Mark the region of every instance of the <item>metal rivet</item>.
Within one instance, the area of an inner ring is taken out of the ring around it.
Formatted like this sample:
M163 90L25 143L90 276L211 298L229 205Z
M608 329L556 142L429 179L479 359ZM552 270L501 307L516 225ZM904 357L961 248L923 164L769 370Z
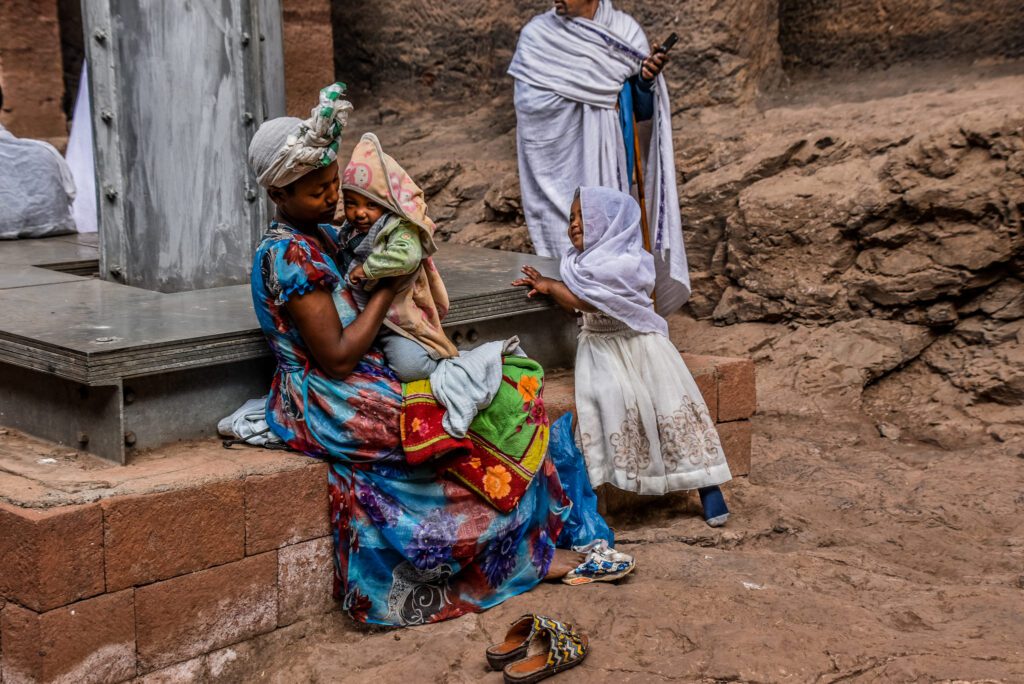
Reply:
M77 442L82 445L88 444L89 440L89 435L83 431L77 432Z
M479 333L474 329L470 329L467 334L467 341L471 343L475 343L479 338Z
M242 115L242 121L247 125L253 124L254 119L254 115L250 112L244 112Z
M114 202L118 197L118 192L114 187L110 186L106 186L104 190L104 195L108 201Z
M134 403L136 396L134 391L129 388L125 388L123 394L123 403L127 405Z
M97 43L104 44L108 40L108 35L105 30L101 29L96 29L93 34L93 37Z
M259 36L259 40L262 42L264 42L266 40L266 36L265 35L261 33Z
M127 446L132 446L136 444L137 438L134 432L129 431L124 433L124 441Z
M246 190L245 197L248 202L254 202L257 198L257 193L251 188Z
M100 117L103 122L109 124L113 119L113 113L109 110L105 109L100 112Z
M463 337L462 332L455 332L452 336L452 342L457 346L461 344Z
M116 279L122 279L123 275L123 271L121 267L117 266L113 266L109 270L110 275Z
M243 47L249 45L251 38L250 34L244 31L241 36L241 43Z

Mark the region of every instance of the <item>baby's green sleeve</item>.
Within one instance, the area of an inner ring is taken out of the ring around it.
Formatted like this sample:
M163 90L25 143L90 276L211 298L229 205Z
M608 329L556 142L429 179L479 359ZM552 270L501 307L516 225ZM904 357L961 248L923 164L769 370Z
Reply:
M368 279L374 279L409 274L415 271L423 258L423 248L416 229L404 224L397 227L387 238L385 247L381 252L372 254L367 257L363 265L364 271Z

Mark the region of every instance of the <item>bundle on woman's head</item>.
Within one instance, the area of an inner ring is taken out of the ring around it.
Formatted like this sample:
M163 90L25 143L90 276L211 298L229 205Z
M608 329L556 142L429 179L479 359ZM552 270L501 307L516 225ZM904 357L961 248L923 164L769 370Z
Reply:
M264 187L284 187L314 170L328 166L336 160L343 130L353 105L342 97L346 94L346 84L339 82L321 89L318 104L312 108L310 118L303 120L293 117L281 117L265 121L253 137L248 150L249 163L257 177L258 182Z
M640 206L631 196L618 190L600 187L581 187L578 191L582 215L584 250L569 247L559 266L561 278L573 293L602 312L625 323L639 332L656 332L667 335L668 329L665 319L655 313L651 296L655 286L655 272L653 258L643 247Z

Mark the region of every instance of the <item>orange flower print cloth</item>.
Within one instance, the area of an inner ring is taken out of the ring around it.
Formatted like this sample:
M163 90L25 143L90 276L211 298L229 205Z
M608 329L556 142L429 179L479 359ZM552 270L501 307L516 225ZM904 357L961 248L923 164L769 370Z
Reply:
M440 471L463 484L504 514L514 509L543 462L549 440L549 423L543 404L543 370L537 362L527 358L510 356L503 359L503 381L492 403L477 415L463 439L452 437L441 427L445 410L432 395L429 379L403 384L403 402L401 420L401 440L408 462L415 465L434 459Z

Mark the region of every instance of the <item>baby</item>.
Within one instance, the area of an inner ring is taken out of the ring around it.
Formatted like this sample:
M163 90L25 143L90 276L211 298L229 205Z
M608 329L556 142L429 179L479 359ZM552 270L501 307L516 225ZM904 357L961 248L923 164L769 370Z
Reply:
M407 282L403 284L388 313L379 339L389 365L402 382L427 379L441 360L458 356L458 350L442 329L441 321L447 313L449 301L445 287L431 259L436 249L433 239L435 224L427 215L422 191L400 165L383 151L375 135L367 132L356 146L344 171L342 181L345 220L340 230L339 268L352 286L351 291L360 311L364 308L377 279L388 277L406 277Z

